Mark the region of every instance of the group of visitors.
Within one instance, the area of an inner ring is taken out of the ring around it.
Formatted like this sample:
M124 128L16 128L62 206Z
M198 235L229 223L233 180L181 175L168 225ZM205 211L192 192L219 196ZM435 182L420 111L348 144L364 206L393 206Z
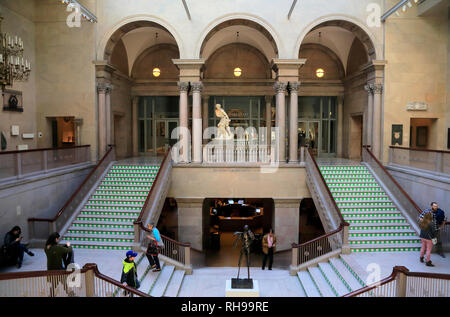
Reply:
M445 258L442 247L442 244L440 232L444 228L445 224L445 214L443 210L439 208L437 202L432 202L431 207L422 212L419 218L420 236L422 245L420 253L420 262L424 263L424 257L426 254L425 262L427 266L434 266L431 260L431 252L434 244L436 247L436 251L441 257Z

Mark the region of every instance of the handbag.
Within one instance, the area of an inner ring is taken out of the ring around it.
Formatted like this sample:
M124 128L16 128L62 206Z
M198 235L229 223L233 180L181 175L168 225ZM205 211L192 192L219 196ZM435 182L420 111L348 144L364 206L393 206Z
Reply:
M437 244L437 238L434 238L431 240L434 246L435 245Z

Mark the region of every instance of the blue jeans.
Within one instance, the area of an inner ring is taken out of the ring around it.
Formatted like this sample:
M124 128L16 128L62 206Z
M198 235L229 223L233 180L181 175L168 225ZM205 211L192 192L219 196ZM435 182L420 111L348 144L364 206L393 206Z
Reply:
M18 249L18 257L17 262L18 262L22 263L23 261L24 254L25 252L29 252L29 251L24 244L20 243L19 242Z

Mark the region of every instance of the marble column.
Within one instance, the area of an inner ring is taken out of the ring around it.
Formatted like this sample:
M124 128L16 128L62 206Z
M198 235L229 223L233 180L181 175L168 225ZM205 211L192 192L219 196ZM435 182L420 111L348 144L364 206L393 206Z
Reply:
M383 84L374 84L373 87L373 125L372 132L373 130L372 139L372 145L373 153L378 159L382 159L381 142L382 144L381 133L381 117L382 103L381 105L382 100Z
M373 143L373 111L374 103L373 105L374 99L373 91L374 85L372 84L368 84L363 88L367 91L368 95L367 117L366 124L366 138L364 146L365 145L372 145Z
M175 198L177 203L178 211L178 240L183 243L191 243L192 247L198 250L203 250L203 198Z
M189 163L189 152L190 140L188 126L188 98L189 82L178 82L178 86L180 90L179 116L180 140L181 149L180 158L180 162L185 163Z
M298 243L299 230L300 212L299 210L301 199L274 199L274 209L273 226L274 231L277 236L277 251L290 250L292 243Z
M209 100L209 96L202 95L202 134L206 132L204 131L208 128L209 122L208 114ZM205 143L209 140L204 140L202 136L202 143Z
M106 98L107 84L98 84L97 88L98 94L98 161L102 158L106 151L106 146L107 142L106 135Z
M292 164L298 163L298 91L300 84L299 82L289 82L290 100L289 123L289 163L294 163Z
M112 114L111 105L111 101L112 85L108 85L106 90L105 99L105 104L106 130L106 144L108 148L108 145L112 144L113 134Z
M344 101L344 97L342 96L338 96L337 99L337 151L336 153L338 158L342 158L343 156L343 134L344 116L343 105Z
M200 82L192 82L191 84L193 97L192 112L192 152L193 156L192 161L195 163L201 163L202 161L202 111L201 93L204 85Z
M139 97L135 95L132 99L132 134L133 154L134 156L138 156L139 154L138 133L138 107Z
M269 147L271 143L271 137L272 117L272 102L273 96L265 96L266 107L265 110L266 131L266 143Z
M278 129L278 137L277 141L278 155L278 162L286 162L286 119L285 102L285 98L287 83L283 82L276 82L274 86L276 93L276 126Z

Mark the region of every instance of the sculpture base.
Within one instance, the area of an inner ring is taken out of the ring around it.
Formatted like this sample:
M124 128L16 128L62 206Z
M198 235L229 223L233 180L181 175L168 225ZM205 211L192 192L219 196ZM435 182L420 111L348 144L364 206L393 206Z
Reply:
M231 288L236 289L252 289L253 287L253 280L251 279L242 279L232 278L231 283Z
M253 287L249 289L247 288L233 288L232 285L232 280L227 280L226 283L226 287L225 296L228 297L258 297L260 296L259 291L259 285L257 280L253 281L252 280Z

